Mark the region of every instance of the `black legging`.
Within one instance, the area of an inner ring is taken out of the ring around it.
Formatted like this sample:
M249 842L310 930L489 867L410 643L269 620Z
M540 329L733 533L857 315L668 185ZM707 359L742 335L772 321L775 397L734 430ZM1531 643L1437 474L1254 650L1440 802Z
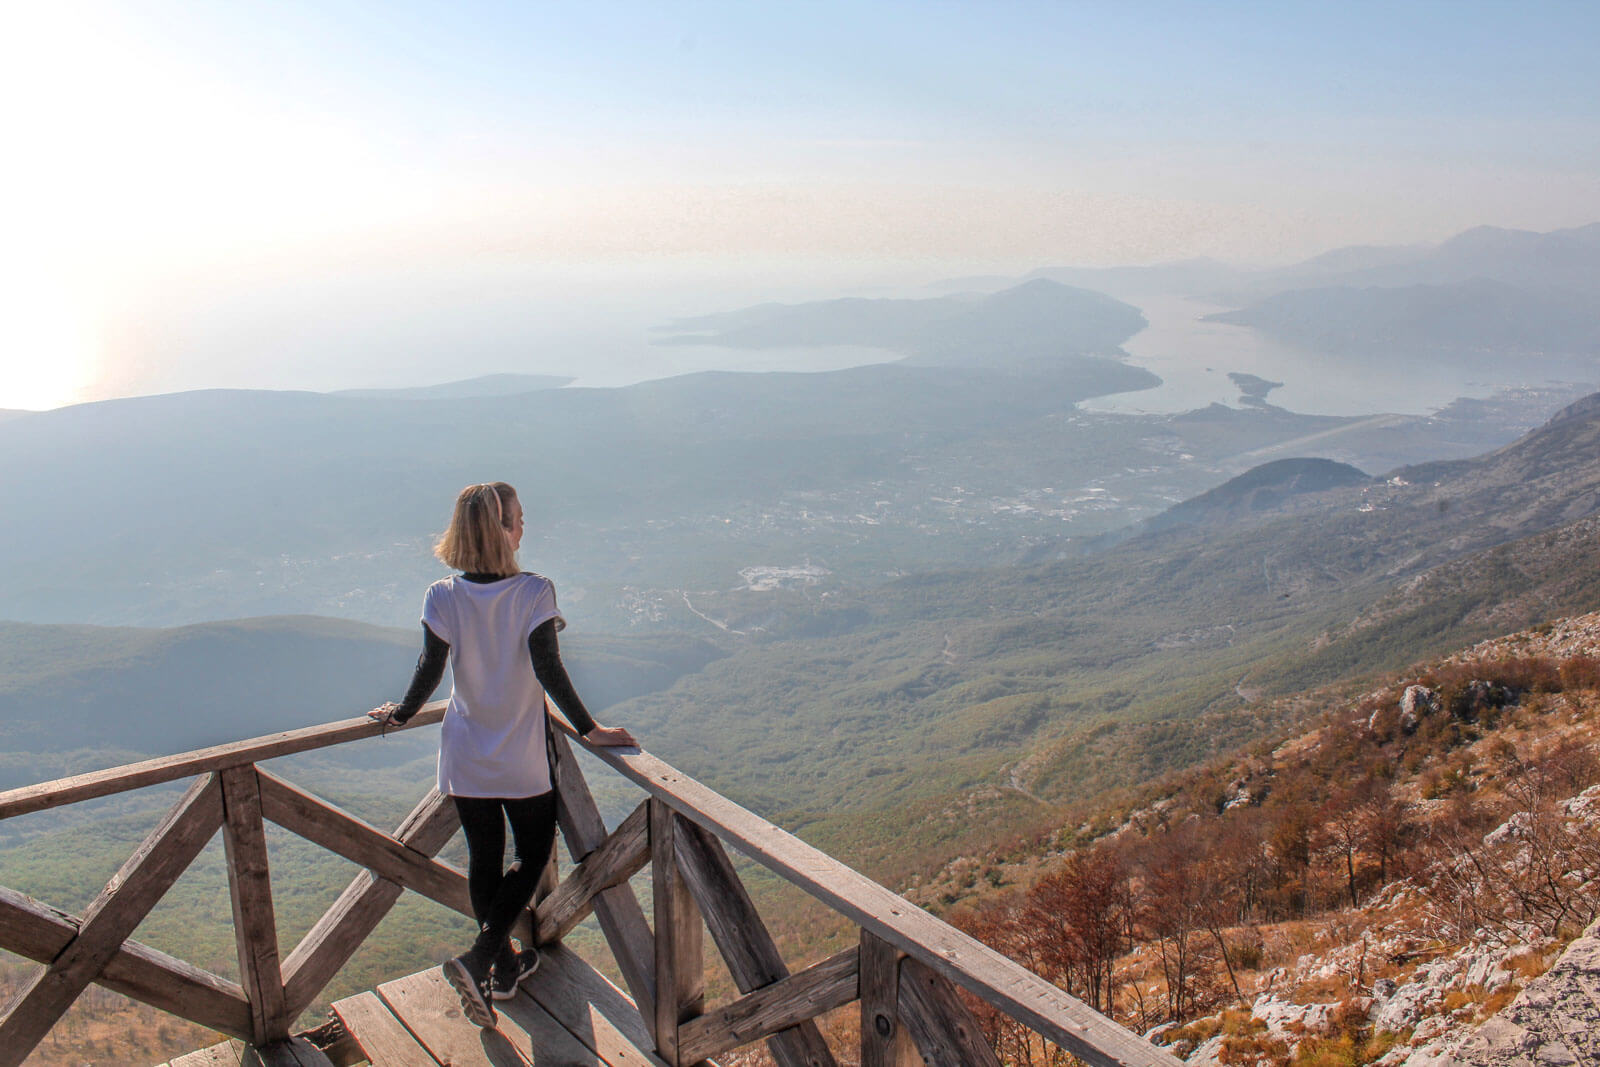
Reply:
M480 924L480 931L472 952L492 960L506 947L512 927L532 897L551 853L556 827L556 803L554 790L527 798L482 798L453 796L469 850L468 885L473 911ZM503 869L506 821L511 825L515 856L510 868Z

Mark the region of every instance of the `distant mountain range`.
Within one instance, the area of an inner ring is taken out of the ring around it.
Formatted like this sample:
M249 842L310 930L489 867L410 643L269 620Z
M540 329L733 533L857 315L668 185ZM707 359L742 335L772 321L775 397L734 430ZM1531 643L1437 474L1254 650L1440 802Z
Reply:
M656 344L717 345L740 348L848 345L886 348L928 363L981 365L1020 360L1115 353L1119 345L1147 324L1137 308L1102 294L1038 278L987 296L957 296L920 299L842 299L794 305L766 304L721 314L678 320L660 328Z
M1541 233L1488 226L1475 227L1434 246L1340 249L1287 268L1263 272L1249 282L1251 290L1302 288L1309 286L1378 286L1445 285L1486 278L1519 287L1600 294L1600 222L1584 226Z
M1023 279L1042 278L1128 297L1135 294L1171 293L1210 298L1223 303L1248 303L1284 290L1335 287L1446 285L1484 278L1535 290L1553 289L1592 294L1600 292L1600 223L1542 233L1487 226L1473 228L1435 245L1341 247L1285 267L1250 270L1206 258L1145 266L1098 268L1045 267L1024 275ZM937 282L931 289L956 292L968 285L975 291L985 291L1014 281L985 277Z
M435 385L404 388L372 388L339 390L329 395L363 399L391 399L434 400L516 395L565 386L576 380L572 377L544 375L508 374L487 375Z
M1554 289L1529 290L1481 277L1468 281L1389 288L1373 286L1293 290L1271 296L1240 310L1209 315L1209 320L1249 326L1303 347L1333 353L1381 352L1401 356L1432 352L1497 360L1531 353L1580 355L1600 360L1600 298Z

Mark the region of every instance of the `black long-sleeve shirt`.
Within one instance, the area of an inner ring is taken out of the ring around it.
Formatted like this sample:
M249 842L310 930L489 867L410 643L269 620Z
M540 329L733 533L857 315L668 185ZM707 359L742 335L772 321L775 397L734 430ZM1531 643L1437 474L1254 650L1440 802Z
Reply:
M597 726L572 684L560 656L555 619L548 619L534 629L527 641L530 658L535 674L544 690L555 702L581 736ZM430 698L441 682L448 662L450 646L424 623L424 643L409 687L393 717L395 723L405 723ZM472 581L495 580L495 576L468 575L463 576Z

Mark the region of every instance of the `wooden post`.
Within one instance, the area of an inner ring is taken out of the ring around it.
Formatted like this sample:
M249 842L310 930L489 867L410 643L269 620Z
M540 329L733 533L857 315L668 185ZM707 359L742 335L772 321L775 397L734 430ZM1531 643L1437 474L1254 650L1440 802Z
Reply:
M861 1067L912 1067L923 1062L900 1020L899 1009L899 965L902 953L864 928L860 935L860 1011Z
M655 997L654 937L631 885L621 884L597 894L592 908L630 994L645 1021L653 1020ZM558 730L554 736L557 764L558 821L573 862L580 863L607 840L606 828L564 732Z
M287 1038L290 1021L283 984L263 820L260 787L253 764L221 771L224 814L224 833L234 929L242 984L251 1005L254 1043L260 1045Z
M687 1067L679 1061L678 1024L703 1010L703 930L700 914L679 871L675 851L676 815L668 805L657 799L651 799L649 821L655 922L654 927L656 990L654 1033L657 1053L673 1067Z

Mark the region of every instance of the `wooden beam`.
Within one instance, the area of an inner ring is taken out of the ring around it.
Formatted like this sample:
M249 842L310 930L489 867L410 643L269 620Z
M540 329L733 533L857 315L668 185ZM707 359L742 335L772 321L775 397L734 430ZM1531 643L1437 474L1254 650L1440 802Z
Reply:
M132 940L124 941L98 977L96 983L158 1009L228 1035L247 1039L251 1035L250 1010L242 988L233 982ZM0 948L42 963L51 963L79 934L83 920L0 886Z
M250 1046L246 1048L241 1060L241 1067L334 1067L331 1060L322 1051L302 1037L280 1039L261 1046Z
M644 751L588 745L579 740L595 756L641 788L862 927L976 995L1070 1053L1098 1067L1179 1067L1180 1062L1010 959L934 917L903 898Z
M418 893L468 917L473 917L465 873L441 862L361 820L258 767L263 815L282 827L368 869L380 877Z
M679 1027L679 1050L682 1063L696 1063L758 1040L797 1030L800 1024L857 999L859 984L859 953L853 946L798 973L780 980L686 1022ZM804 1061L833 1063L830 1053L826 1061Z
M860 1067L920 1067L922 1059L899 1017L899 964L904 954L866 929L860 933Z
M330 909L317 921L283 963L285 998L292 1016L305 1010L393 906L402 891L400 885L364 871L354 879ZM428 856L436 854L460 827L453 802L431 789L396 831L395 836L409 848Z
M224 813L224 835L234 930L243 987L252 1007L252 1040L260 1046L287 1040L289 1019L285 1000L260 793L254 766L228 768L220 772Z
M701 917L678 867L675 845L678 820L671 808L658 800L649 801L649 831L651 854L657 996L654 1015L654 1033L657 1054L675 1067L687 1067L690 1062L681 1059L679 1047L679 1024L700 1013L703 1005L704 985L703 928Z
M653 935L632 887L624 883L600 893L594 898L594 913L631 996L645 1020L654 1020L655 972ZM557 764L558 821L572 859L579 862L606 840L607 831L565 733L557 732L554 736Z
M220 788L214 775L195 781L85 911L79 934L47 968L15 995L0 1017L0 1067L18 1067L87 985L97 977L158 900L192 862L221 824Z
M750 993L786 978L790 972L720 842L707 831L677 816L675 847L678 864L740 993ZM767 1045L779 1067L835 1067L835 1060L810 1016L802 1016L792 1028L773 1035ZM704 1057L695 1056L686 1061L695 1062Z
M648 835L648 802L642 802L599 847L588 854L556 889L537 906L536 944L546 945L560 940L592 911L594 897L600 892L626 882L650 861L650 849Z
M944 977L909 956L901 961L899 995L901 1016L926 1062L934 1067L1000 1067L999 1061L976 1020L955 989Z
M314 750L354 740L379 736L385 729L365 716L289 731L282 732L36 784L0 792L0 819L207 773L300 752ZM415 729L441 722L448 701L438 701L427 705L402 727L388 727L388 731Z

